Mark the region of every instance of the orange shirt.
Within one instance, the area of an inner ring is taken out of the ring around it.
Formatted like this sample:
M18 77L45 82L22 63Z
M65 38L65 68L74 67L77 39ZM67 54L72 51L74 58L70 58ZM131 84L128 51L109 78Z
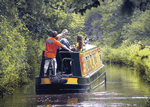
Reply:
M57 41L55 37L51 37L47 39L46 42L46 47L44 56L47 57L52 58L56 58L57 46L60 47L63 45L58 41Z

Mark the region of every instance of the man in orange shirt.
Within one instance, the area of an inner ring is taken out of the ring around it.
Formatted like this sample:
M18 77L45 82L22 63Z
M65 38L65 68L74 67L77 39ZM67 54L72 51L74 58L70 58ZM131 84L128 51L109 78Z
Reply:
M57 36L57 31L53 31L52 33L52 37L49 37L46 41L46 47L44 57L45 55L45 59L44 72L44 76L46 76L47 70L50 62L52 68L53 74L54 75L56 75L57 65L56 57L57 47L61 47L64 48L69 51L72 52L71 50L64 45L60 43L57 39L58 39ZM63 32L62 35L63 35L67 32Z

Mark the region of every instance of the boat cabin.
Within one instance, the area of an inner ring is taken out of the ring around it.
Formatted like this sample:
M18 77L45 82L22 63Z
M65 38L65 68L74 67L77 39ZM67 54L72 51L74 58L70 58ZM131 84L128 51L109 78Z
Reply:
M105 70L104 65L102 62L102 59L100 47L97 47L93 45L87 44L83 47L83 51L81 52L77 52L71 53L68 51L58 51L57 54L56 58L57 60L57 73L61 78L66 79L66 82L64 83L58 83L56 84L52 82L52 71L50 66L48 69L47 75L49 75L49 77L45 77L44 74L44 64L45 60L44 55L44 50L43 52L41 66L40 75L36 77L36 93L59 93L57 92L63 93L82 92L86 92L96 88L97 87L102 84L105 83L106 79L106 74Z
M56 56L57 62L57 72L61 72L63 74L72 74L74 76L78 76L83 77L87 75L91 72L97 68L102 65L102 59L100 49L93 45L87 44L87 45L83 47L83 51L81 52L77 52L71 53L68 51L58 51ZM44 76L44 50L43 52L41 68L40 76ZM47 75L51 75L52 73L50 67L49 67L48 71L49 71Z

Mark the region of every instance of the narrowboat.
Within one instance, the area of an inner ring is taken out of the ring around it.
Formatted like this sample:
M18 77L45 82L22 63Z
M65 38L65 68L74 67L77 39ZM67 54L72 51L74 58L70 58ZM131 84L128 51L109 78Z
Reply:
M69 93L83 93L90 92L96 89L98 86L103 85L105 86L106 84L106 75L105 66L102 62L102 57L100 47L97 47L93 45L87 44L83 47L83 51L81 52L77 52L71 53L67 51L61 51L57 52L57 63L58 67L57 70L57 74L55 77L53 76L51 71L51 67L48 68L48 70L47 75L50 75L48 76L44 76L44 61L45 63L44 56L44 50L43 52L41 64L41 67L39 76L36 76L36 82L35 84L36 94L50 94Z

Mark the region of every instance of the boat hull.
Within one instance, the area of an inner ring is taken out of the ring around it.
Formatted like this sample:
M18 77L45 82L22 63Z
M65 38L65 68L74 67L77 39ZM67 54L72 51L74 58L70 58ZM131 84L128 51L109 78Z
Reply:
M94 90L99 86L106 83L106 77L105 66L103 65L101 66L94 71L89 74L88 75L84 77L74 76L70 77L62 76L62 78L66 78L68 80L67 83L63 84L52 84L50 78L42 76L36 77L36 94L58 94L62 93L60 94L67 93L83 93L90 92Z

